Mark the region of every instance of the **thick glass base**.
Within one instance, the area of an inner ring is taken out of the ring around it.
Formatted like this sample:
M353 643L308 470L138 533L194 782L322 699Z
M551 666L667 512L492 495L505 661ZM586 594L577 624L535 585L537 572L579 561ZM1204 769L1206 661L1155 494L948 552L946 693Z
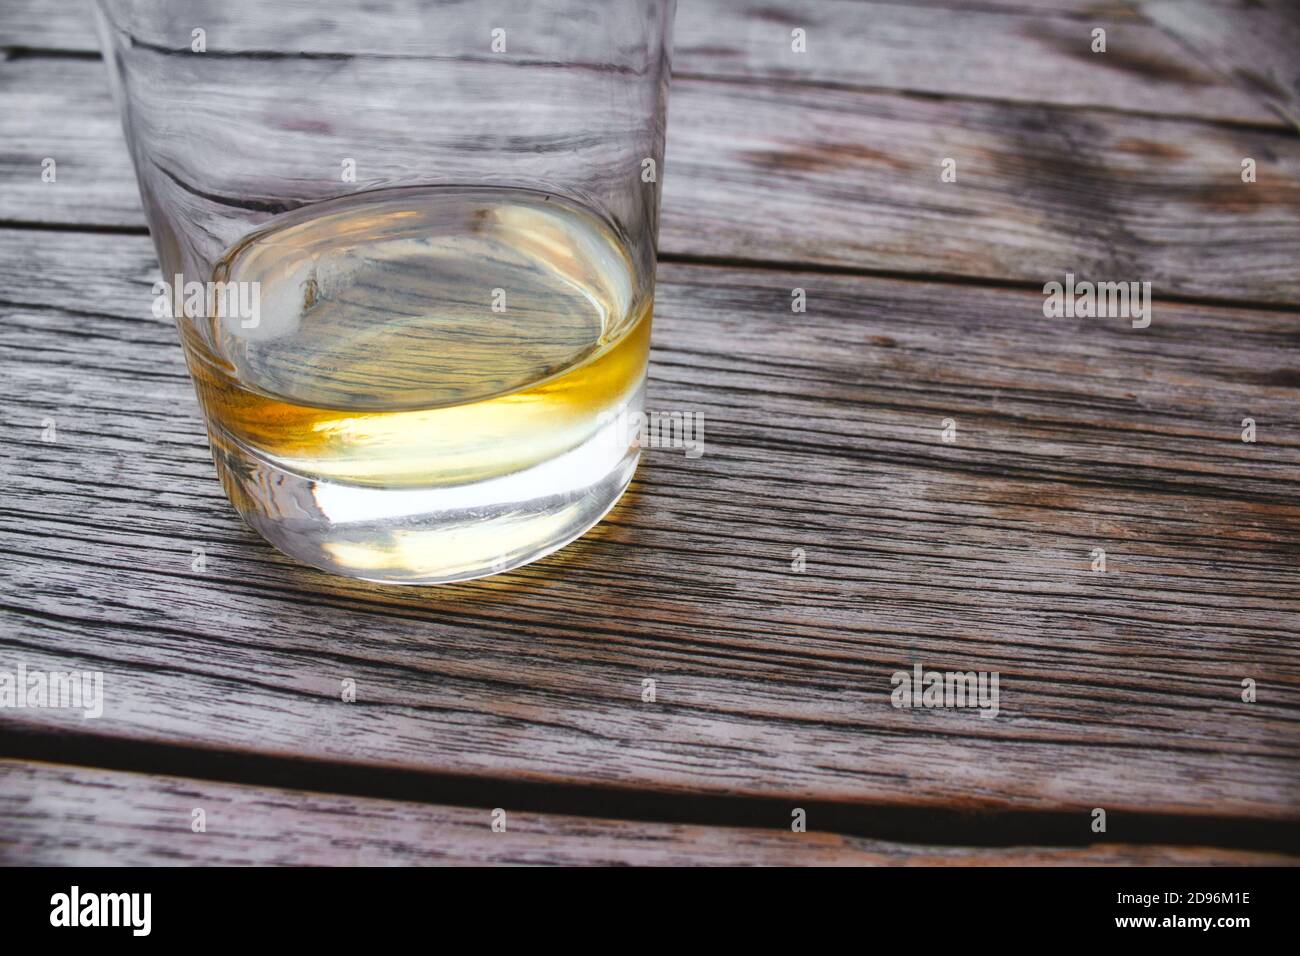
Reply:
M580 537L610 510L628 486L639 459L639 446L628 443L626 424L616 418L577 448L522 471L469 484L448 486L387 488L345 484L295 473L212 436L214 461L228 496L248 524L275 547L301 562L331 572L380 583L425 585L469 580L506 571L537 560Z

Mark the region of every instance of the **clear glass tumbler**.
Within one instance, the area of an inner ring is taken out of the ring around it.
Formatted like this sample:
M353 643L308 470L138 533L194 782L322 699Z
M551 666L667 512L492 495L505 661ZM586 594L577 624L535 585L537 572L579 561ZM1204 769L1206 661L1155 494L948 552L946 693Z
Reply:
M101 39L164 279L154 289L156 312L175 316L225 492L248 523L279 549L308 564L366 580L436 584L515 568L561 547L594 525L619 498L634 472L649 341L674 0L152 0L96 0Z

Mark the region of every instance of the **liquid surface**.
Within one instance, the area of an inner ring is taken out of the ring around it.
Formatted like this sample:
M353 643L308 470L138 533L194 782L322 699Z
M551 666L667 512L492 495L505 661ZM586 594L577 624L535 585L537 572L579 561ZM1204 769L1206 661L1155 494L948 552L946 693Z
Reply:
M213 270L216 281L259 282L262 312L257 328L247 328L237 315L213 322L211 339L216 352L231 363L239 380L271 396L306 405L392 410L472 402L530 385L575 365L626 330L636 292L625 250L603 223L565 201L522 190L398 190L379 191L361 199L308 207L243 241Z
M462 484L519 472L576 448L631 399L644 377L649 333L650 296L618 234L601 220L565 200L534 191L443 188L385 190L314 206L281 217L231 250L213 272L216 282L260 282L260 318L250 329L238 314L181 323L186 350L214 441L229 453L252 456L299 475L379 488L428 487Z

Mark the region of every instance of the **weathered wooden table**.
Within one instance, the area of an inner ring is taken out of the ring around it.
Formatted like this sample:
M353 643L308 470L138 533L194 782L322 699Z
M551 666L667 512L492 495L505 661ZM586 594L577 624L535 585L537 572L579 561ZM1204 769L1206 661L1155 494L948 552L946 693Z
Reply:
M156 263L86 9L34 0L6 0L0 16L0 443L0 672L102 672L104 713L9 705L0 710L0 861L11 863L763 862L1290 862L1300 850L1300 500L1300 145L1296 125L1300 15L1294 2L1026 0L756 3L684 0L679 10L649 405L704 413L706 455L649 451L628 496L599 528L553 557L509 575L439 589L390 589L327 576L284 559L241 524L219 489L174 330L147 310ZM892 706L893 674L917 666L1000 676L1000 711ZM1152 321L1045 316L1045 282L1150 281ZM792 30L806 30L807 54L792 52ZM42 159L57 159L57 181L42 181Z

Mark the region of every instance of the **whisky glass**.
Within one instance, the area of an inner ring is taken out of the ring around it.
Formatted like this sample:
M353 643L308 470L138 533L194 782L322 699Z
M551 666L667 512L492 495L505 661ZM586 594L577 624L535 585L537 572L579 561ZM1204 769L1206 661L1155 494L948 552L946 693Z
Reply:
M623 493L638 463L637 429L648 357L674 0L381 0L363 5L334 0L95 0L100 37L160 266L153 308L175 318L225 493L248 524L287 555L324 570L386 583L441 583L517 568L567 544L599 521Z

